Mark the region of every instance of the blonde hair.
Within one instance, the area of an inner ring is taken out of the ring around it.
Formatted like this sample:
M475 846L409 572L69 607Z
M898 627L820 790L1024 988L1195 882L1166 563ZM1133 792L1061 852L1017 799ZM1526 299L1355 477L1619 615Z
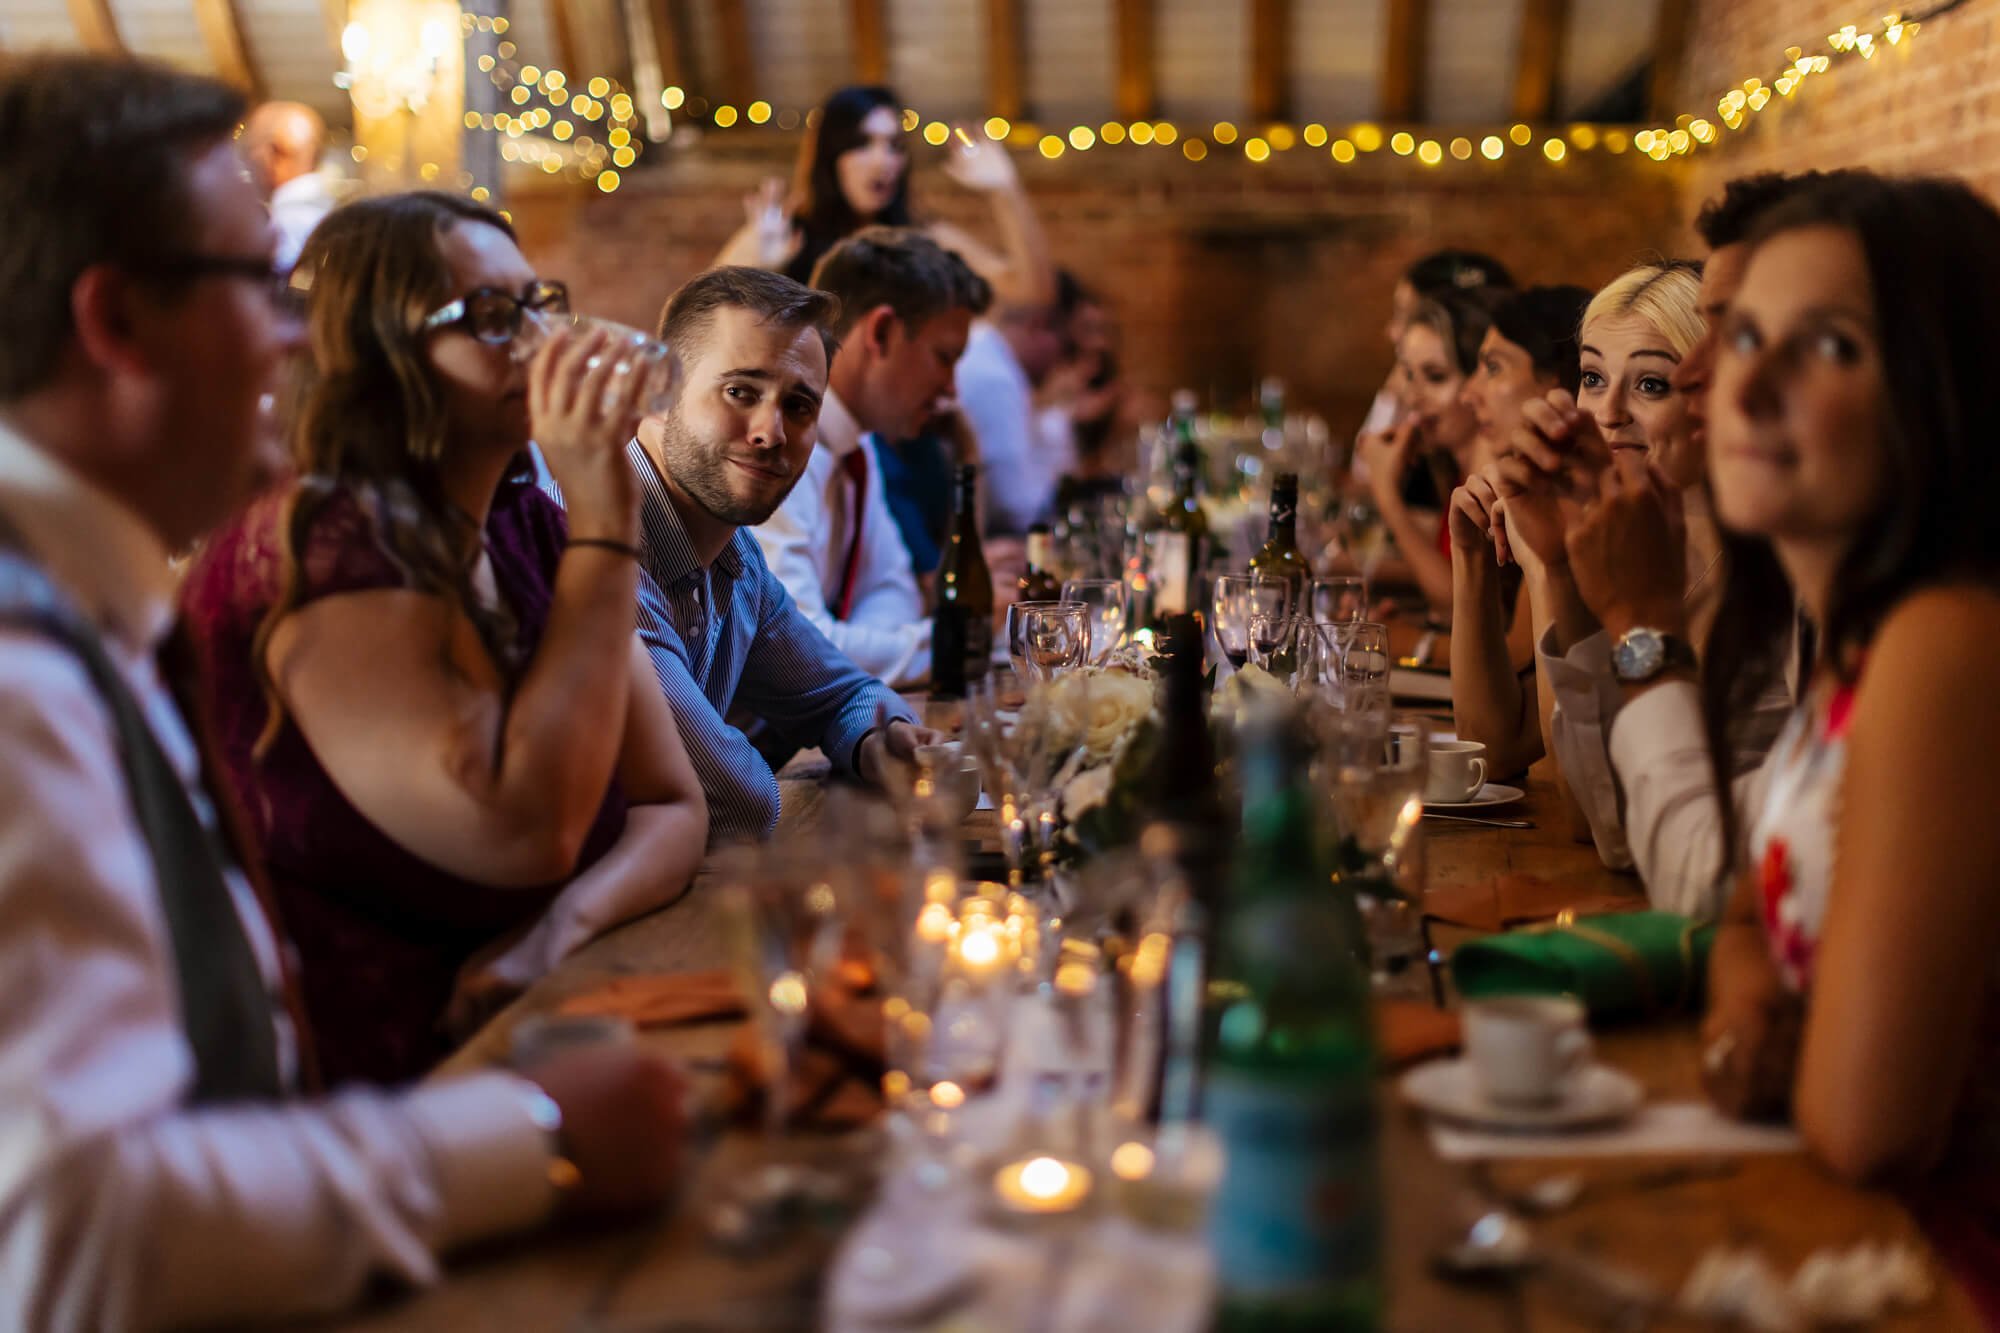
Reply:
M1586 307L1580 327L1587 330L1597 320L1634 315L1647 321L1665 339L1676 357L1684 357L1705 333L1705 324L1699 312L1699 268L1682 260L1664 263L1639 265L1622 274L1597 292Z

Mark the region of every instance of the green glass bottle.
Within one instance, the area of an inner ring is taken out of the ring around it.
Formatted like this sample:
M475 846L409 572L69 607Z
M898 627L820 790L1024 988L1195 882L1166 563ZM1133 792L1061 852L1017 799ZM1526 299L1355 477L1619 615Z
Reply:
M1307 614L1310 610L1306 600L1311 588L1311 569L1298 547L1297 524L1299 481L1297 473L1280 473L1274 479L1270 496L1270 525L1267 540L1250 562L1251 573L1283 579L1291 589L1289 603L1292 614Z
M1225 1146L1225 1174L1210 1211L1210 1241L1218 1263L1218 1330L1367 1330L1380 1324L1382 1227L1369 982L1356 960L1353 919L1330 892L1314 829L1313 802L1294 734L1267 723L1248 736L1240 760L1245 812L1233 884L1217 933L1210 994L1216 1002L1202 1093L1202 1114Z
M984 680L990 669L995 598L990 570L984 557L978 529L977 467L966 463L958 468L955 483L955 506L939 569L932 641L932 692L943 697L964 697L970 684Z
M1211 543L1208 521L1201 499L1202 455L1195 437L1193 412L1176 410L1173 464L1174 490L1148 537L1148 584L1151 599L1149 625L1157 635L1165 632L1169 620L1181 614L1200 614L1201 580L1206 571Z

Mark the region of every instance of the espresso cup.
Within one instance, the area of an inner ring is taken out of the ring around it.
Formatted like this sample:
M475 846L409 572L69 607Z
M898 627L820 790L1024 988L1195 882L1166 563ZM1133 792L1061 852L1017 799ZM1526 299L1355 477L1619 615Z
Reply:
M1426 802L1446 804L1464 803L1472 799L1484 785L1486 777L1485 746L1478 742L1438 741L1431 744L1428 751L1428 767L1424 795Z
M1507 996L1470 1001L1463 1008L1464 1048L1482 1092L1493 1102L1514 1105L1543 1105L1559 1100L1577 1074L1589 1066L1592 1050L1584 1008L1574 1000L1558 997Z

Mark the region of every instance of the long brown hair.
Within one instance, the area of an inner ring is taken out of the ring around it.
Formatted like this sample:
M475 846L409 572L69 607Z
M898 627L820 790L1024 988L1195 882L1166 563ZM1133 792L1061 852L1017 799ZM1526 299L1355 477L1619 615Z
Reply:
M440 597L452 611L465 616L504 677L516 673L515 623L503 607L483 605L470 586L481 534L473 518L448 499L440 476L450 425L442 389L424 353L421 321L453 297L451 274L439 243L444 233L463 224L487 225L514 237L512 226L495 212L460 196L428 191L384 196L353 203L332 213L314 230L300 257L294 283L309 289L308 348L289 389L293 460L298 476L278 515L281 588L255 634L253 657L269 713L255 752L261 757L278 734L284 712L267 664L274 626L299 606L310 533L329 502L344 492L359 502L376 541L417 591Z

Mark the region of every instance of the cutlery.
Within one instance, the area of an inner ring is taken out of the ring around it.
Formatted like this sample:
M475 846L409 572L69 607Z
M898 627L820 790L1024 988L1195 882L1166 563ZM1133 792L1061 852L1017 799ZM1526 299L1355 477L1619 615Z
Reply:
M1531 820L1473 817L1427 810L1423 811L1423 818L1502 828L1529 829L1537 827Z

